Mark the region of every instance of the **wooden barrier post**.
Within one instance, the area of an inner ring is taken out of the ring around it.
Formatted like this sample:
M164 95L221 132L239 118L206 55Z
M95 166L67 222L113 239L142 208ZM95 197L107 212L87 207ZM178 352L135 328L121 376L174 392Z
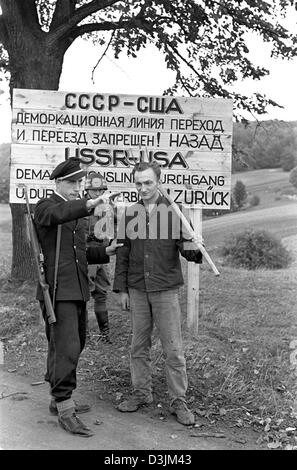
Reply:
M187 326L194 334L198 334L199 312L199 281L200 265L193 262L188 262L187 264L188 268L187 273ZM197 235L202 236L202 208L191 208L189 214L193 225L194 231Z

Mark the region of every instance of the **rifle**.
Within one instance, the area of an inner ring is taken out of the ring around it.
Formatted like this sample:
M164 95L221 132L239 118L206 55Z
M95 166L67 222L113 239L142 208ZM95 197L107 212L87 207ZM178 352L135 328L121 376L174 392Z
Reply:
M38 279L43 292L44 299L46 311L47 316L49 324L55 323L56 319L54 310L50 296L49 291L49 286L46 281L44 267L44 259L40 244L38 238L34 221L30 208L29 200L28 195L27 188L24 184L24 192L26 201L27 211L27 219L29 231L30 240L32 248L35 263L38 275Z

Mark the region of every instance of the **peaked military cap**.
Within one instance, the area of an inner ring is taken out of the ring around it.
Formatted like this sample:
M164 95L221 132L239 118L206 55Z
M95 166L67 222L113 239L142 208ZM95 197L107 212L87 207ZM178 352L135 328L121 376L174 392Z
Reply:
M104 190L108 189L107 186L106 180L104 178L99 172L92 171L88 173L86 180L85 190L89 190L96 189Z
M81 169L80 165L80 161L78 158L74 157L70 157L70 158L65 161L64 161L57 166L53 171L50 176L50 180L56 179L63 180L77 180L82 178L86 175L86 171Z

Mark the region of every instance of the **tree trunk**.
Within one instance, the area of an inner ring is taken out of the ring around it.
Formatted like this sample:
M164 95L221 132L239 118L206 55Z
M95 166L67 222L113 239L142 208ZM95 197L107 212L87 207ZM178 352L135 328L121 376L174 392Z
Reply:
M24 204L10 204L12 216L12 230L13 250L11 270L11 275L12 279L24 281L25 280L34 280L37 276L36 270L33 260L33 255L31 249L25 215L25 208Z
M26 30L22 23L16 25L16 18L14 18L14 26L16 29L13 35L9 36L6 46L9 56L11 76L10 87L12 97L12 88L39 89L43 89L58 90L59 80L62 71L63 59L67 46L62 42L51 44L50 35L39 30L39 34L33 33L29 26ZM21 280L32 280L36 278L35 268L32 259L31 251L27 236L26 221L25 214L26 208L25 204L10 204L12 219L12 235L13 247L11 275L12 279Z

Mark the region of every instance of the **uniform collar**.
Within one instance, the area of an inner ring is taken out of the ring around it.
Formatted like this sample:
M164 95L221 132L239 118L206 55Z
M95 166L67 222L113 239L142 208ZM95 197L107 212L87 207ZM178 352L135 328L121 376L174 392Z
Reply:
M59 193L56 191L54 191L54 194L59 197L65 201L67 201L67 199Z

